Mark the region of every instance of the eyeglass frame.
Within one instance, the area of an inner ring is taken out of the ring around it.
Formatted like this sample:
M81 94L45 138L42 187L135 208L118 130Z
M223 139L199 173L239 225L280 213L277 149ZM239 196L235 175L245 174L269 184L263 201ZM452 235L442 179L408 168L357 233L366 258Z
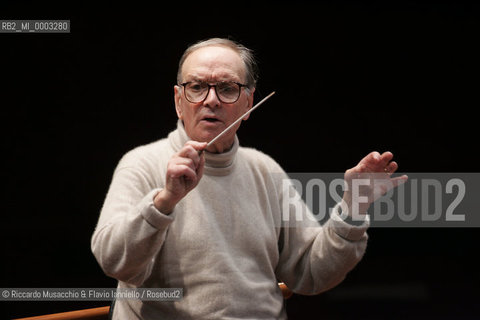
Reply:
M215 93L219 101L225 104L231 104L235 103L239 100L241 93L242 86L243 87L248 88L248 85L233 81L220 81L212 85L207 82L201 81L189 81L179 84L179 85L183 87L184 95L187 101L191 103L200 103L204 102L207 98L212 87L215 89ZM188 99L186 92L186 87L184 86L194 82L196 82L205 83L208 87L207 93L203 99L203 100L197 102L193 102ZM220 83L233 83L239 86L240 91L239 89L238 95L235 101L231 102L224 102L220 97L217 91L217 85Z

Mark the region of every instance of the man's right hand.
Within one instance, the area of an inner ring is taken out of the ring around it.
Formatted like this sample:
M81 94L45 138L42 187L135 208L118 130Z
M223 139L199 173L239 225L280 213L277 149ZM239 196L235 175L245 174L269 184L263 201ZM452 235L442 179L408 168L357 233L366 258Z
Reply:
M178 202L190 191L196 187L202 177L204 168L205 161L204 154L199 152L204 150L207 144L206 142L188 141L180 151L172 156L167 165L166 180L165 187L154 197L154 205L159 211L165 214L170 214L173 210Z

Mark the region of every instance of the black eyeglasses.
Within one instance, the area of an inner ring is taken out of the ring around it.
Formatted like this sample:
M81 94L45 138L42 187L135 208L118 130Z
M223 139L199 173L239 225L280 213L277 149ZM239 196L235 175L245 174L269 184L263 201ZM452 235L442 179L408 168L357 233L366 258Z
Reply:
M235 82L219 82L212 85L206 82L198 81L193 81L179 84L184 87L184 93L185 97L189 102L194 103L199 103L204 101L207 97L209 93L211 87L215 87L215 92L218 98L222 103L231 104L236 102L239 98L241 91L241 87L248 87L243 84Z

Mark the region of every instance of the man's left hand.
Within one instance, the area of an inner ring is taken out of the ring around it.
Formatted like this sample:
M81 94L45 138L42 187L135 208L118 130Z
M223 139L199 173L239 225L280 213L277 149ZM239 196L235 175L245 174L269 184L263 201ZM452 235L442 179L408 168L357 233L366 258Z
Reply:
M398 168L398 164L393 160L393 154L387 151L382 154L376 152L372 152L365 157L354 167L346 171L344 177L346 188L343 198L344 204L350 216L358 214L365 214L372 203L391 189L407 181L408 177L404 175L392 178L391 176ZM353 179L365 179L359 187L358 193L352 193ZM362 197L360 202L358 197Z

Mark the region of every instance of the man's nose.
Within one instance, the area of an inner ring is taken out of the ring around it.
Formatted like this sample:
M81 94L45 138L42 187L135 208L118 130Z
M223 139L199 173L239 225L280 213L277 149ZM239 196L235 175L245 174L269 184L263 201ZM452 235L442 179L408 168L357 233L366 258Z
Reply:
M206 99L204 100L204 104L209 106L210 107L216 107L220 106L220 102L221 103L216 93L215 87L210 87Z

